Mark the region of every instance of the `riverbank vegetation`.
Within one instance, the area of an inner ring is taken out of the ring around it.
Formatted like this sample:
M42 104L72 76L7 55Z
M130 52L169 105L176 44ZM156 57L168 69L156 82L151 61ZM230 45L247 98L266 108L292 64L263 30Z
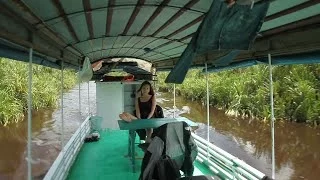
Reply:
M23 62L16 61L4 58L0 58L0 125L6 125L10 123L17 122L22 120L27 109L28 85L28 64ZM57 102L60 96L61 92L61 71L59 70L33 64L32 95L33 98L32 105L35 110L46 108L54 108L58 106ZM75 71L65 70L64 73L64 90L71 89L75 85L76 81L76 76Z
M238 69L209 74L210 105L223 109L228 113L236 114L263 119L270 119L269 72L268 66L263 65L259 65L243 69ZM305 122L316 126L320 124L320 65L287 65L285 66L274 66L273 71L274 104L275 110L275 115L276 119L280 119L299 122ZM177 93L189 99L206 102L206 75L199 70L190 70L182 85L176 85L176 89ZM168 73L166 72L160 72L158 75L158 88L163 91L172 91L174 85L163 83Z

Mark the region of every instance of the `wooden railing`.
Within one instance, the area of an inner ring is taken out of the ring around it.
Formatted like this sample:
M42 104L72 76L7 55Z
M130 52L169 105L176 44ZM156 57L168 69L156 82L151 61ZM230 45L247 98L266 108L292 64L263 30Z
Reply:
M63 148L56 159L44 178L44 180L62 180L67 178L68 172L77 156L78 153L83 145L84 139L88 134L90 131L90 117L87 117L86 119L81 125L78 129L73 135L68 142Z
M192 133L198 147L198 152L197 161L204 164L206 166L215 174L219 176L222 179L231 179L248 180L246 179L252 180L256 180L263 179L266 175L241 160L209 142L197 135Z

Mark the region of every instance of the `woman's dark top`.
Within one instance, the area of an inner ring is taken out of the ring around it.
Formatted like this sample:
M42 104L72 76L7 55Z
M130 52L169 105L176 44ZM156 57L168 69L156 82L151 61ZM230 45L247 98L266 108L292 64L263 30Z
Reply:
M149 114L150 114L152 106L152 104L153 94L149 100L145 102L141 102L140 97L138 98L138 102L139 106L141 119L147 119Z

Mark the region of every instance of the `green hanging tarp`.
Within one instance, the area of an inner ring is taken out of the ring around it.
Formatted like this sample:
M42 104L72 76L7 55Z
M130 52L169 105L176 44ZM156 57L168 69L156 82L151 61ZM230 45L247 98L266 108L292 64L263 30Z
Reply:
M208 13L190 42L180 58L178 62L168 76L165 82L168 83L182 83L189 68L194 58L198 55L214 50L248 50L253 43L263 23L263 20L267 13L269 5L269 1L267 0L254 4L255 6L234 4L233 6L229 7L222 1L214 0ZM230 57L233 58L232 54Z

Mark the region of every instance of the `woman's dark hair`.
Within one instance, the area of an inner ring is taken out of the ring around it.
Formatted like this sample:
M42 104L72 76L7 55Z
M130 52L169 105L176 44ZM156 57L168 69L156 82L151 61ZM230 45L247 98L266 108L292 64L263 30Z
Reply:
M139 89L138 88L138 92L141 92L142 87L145 85L149 85L150 88L149 95L154 95L154 93L151 83L148 81L144 81L141 85Z

